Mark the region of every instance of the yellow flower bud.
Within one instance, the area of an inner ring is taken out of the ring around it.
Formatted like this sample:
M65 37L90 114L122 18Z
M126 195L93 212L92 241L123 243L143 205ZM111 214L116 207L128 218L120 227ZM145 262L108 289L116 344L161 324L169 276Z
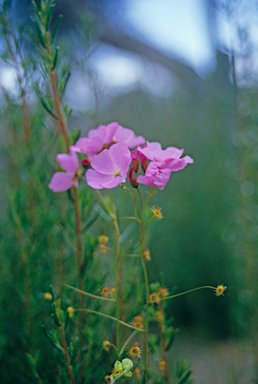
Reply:
M74 314L75 311L73 307L68 307L67 310L68 313L70 318L71 318L75 315Z
M44 298L47 300L52 300L52 296L51 293L47 292L43 294Z

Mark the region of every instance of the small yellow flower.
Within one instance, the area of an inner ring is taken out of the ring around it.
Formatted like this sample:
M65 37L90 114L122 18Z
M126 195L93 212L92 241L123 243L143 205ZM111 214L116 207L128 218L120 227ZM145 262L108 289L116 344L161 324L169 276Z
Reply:
M114 378L119 375L119 374L123 372L123 369L119 367L115 368L114 368L112 372L112 375Z
M164 370L166 366L166 364L164 360L163 360L159 362L160 370Z
M103 340L102 344L103 348L104 349L108 352L111 346L111 343L107 340Z
M160 298L159 294L155 293L151 293L153 294L150 294L148 298L148 302L151 304L158 303L160 302Z
M150 261L151 259L151 257L149 249L145 249L143 253L143 256L145 256L146 260Z
M106 244L108 242L109 238L107 236L103 235L100 235L98 239L99 243Z
M75 311L73 307L68 307L67 310L68 313L70 318L71 318L75 315L74 314Z
M144 321L144 317L142 315L138 315L134 317L133 326L137 329L143 329L144 327L143 323Z
M133 324L133 326L137 329L143 329L144 327L143 323L138 321L134 321Z
M161 210L162 209L156 206L152 206L154 207L151 207L151 210L153 214L157 220L161 220L163 217Z
M220 286L219 284L215 290L214 289L215 295L219 297L220 295L224 295L223 294L227 288L227 287L222 284Z
M52 300L52 296L51 293L47 292L43 294L44 298L47 300Z
M140 369L139 368L135 368L135 371L134 372L136 377L140 377Z
M101 244L99 245L100 247L100 252L102 253L106 253L107 248L105 244Z
M134 344L129 350L128 354L132 356L136 356L139 357L141 352L139 347L139 343L134 343Z
M165 297L169 295L169 292L167 288L161 287L158 292L159 292L159 293L161 297Z
M106 382L109 383L111 382L111 376L110 375L106 375L105 378Z
M103 287L101 291L101 295L102 294L106 296L109 294L109 290L108 287Z

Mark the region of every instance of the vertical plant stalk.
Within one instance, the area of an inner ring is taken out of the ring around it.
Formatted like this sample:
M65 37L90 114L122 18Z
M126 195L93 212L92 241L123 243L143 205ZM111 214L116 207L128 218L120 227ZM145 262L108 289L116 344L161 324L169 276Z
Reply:
M122 260L120 257L120 242L119 244L120 233L119 229L117 216L116 209L110 190L108 190L108 193L111 201L112 207L112 211L113 209L112 215L115 232L116 252L115 275L115 287L116 309L116 316L117 320L116 329L116 346L119 351L120 348L120 326L119 320L121 320L122 297L123 287L123 269Z
M72 369L70 362L69 353L68 355L68 350L65 337L64 327L63 324L60 328L60 333L62 342L64 349L64 353L67 367L70 380L71 384L75 384L73 376Z
M72 189L74 204L75 225L77 244L76 254L77 256L78 278L78 284L80 289L83 290L82 271L83 256L83 252L81 232L81 228L80 213L78 197L77 190L73 184ZM57 79L55 71L53 71L53 65L51 64L49 69L50 73L50 82L54 101L56 114L58 119L59 125L65 141L66 149L67 153L71 152L70 151L69 138L68 139L67 125L62 114L61 109L61 102L56 85ZM50 42L50 36L49 32L45 32L46 44L46 50L47 54L51 59L51 63L53 60ZM81 296L80 301L80 306L83 307L83 299Z
M162 358L165 363L164 375L165 377L166 384L170 384L169 373L167 359L167 355L165 351L166 347L165 339L164 335L164 331L163 312L163 308L161 304L159 305L159 309L161 313L161 317L159 321L160 329L160 336L161 346Z
M79 201L78 196L77 189L73 184L72 189L74 204L75 225L76 232L77 246L76 250L77 258L78 277L78 281L79 289L83 290L83 284L82 273L83 261L82 257L83 251L82 242L81 229L80 212ZM83 301L82 296L80 296L81 299L80 304L81 308L83 305Z
M50 82L54 100L56 113L58 118L59 126L65 141L66 149L67 153L71 152L70 151L69 138L68 139L67 125L63 117L61 110L61 103L56 84L57 83L57 79L55 71L53 69L53 64L51 64L49 69L50 73ZM46 47L47 55L51 58L51 62L53 62L53 60L50 41L50 36L49 32L45 32L46 42Z
M146 304L145 326L145 330L144 349L144 368L145 366L144 375L144 383L147 383L148 377L148 305L149 289L148 276L146 267L143 254L143 216L145 208L147 204L147 202L151 196L150 192L149 195L143 207L142 200L141 194L139 188L138 189L140 199L141 213L141 218L139 223L140 249L140 254L144 275L145 284Z

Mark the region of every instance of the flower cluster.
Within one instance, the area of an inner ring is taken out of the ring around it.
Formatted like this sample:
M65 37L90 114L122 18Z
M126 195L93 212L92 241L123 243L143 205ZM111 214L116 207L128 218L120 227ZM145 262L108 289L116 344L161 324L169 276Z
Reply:
M109 375L105 376L105 380L108 382L111 382L116 378L124 376L125 378L129 378L132 377L132 373L131 370L133 367L133 363L130 359L126 358L121 361L123 362L117 361L115 362L113 370L111 375Z
M80 138L74 145L70 147L70 153L66 154L59 154L56 159L65 172L56 172L53 177L48 187L56 192L66 191L73 186L78 187L78 183L79 177L82 171L79 167L79 162L76 152L85 154L87 157L81 160L82 166L87 169L86 174L86 180L88 185L95 189L111 189L126 181L129 170L129 182L133 188L138 188L139 184L143 184L163 189L170 177L171 172L181 170L189 163L193 163L193 160L188 156L181 158L184 150L173 147L169 147L163 151L160 143L154 142L147 142L145 145L145 139L141 136L136 136L132 130L123 127L114 121L106 126L102 125L95 129L90 130L87 137ZM132 174L138 175L139 170L139 161L143 174L137 177ZM136 148L130 153L130 148Z

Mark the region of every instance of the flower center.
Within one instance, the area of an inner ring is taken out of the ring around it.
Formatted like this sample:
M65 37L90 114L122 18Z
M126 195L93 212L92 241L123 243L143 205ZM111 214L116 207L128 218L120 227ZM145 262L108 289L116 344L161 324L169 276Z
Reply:
M114 164L115 170L111 173L116 177L120 176L120 172L118 167L119 166L115 165Z

